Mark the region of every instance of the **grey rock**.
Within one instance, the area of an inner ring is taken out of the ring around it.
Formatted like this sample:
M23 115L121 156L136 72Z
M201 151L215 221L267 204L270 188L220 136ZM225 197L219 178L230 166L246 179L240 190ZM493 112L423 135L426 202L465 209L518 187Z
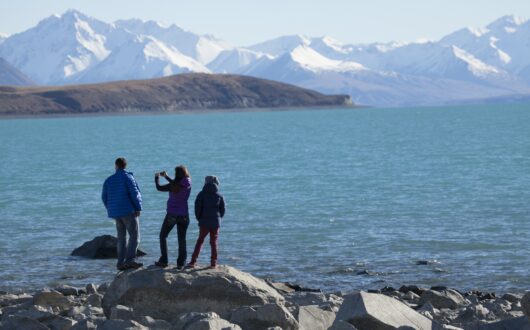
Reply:
M245 306L233 311L230 320L231 322L239 325L245 329L266 329L270 327L278 326L285 330L299 329L299 325L297 321L289 311L283 305L276 303L266 304L266 305L251 307Z
M110 285L111 284L106 282L101 284L97 287L98 292L101 293L105 293Z
M93 322L93 320L90 320L86 319L84 320L79 321L69 330L92 330L97 328L97 323Z
M429 329L433 328L433 323L431 320L412 309L396 299L380 294L369 293L362 291L358 293L346 296L342 305L336 317L335 323L341 321L345 321L360 329L371 329L375 330L384 329L410 328L415 329Z
M102 308L95 307L91 306L75 306L71 308L66 313L67 316L79 321L84 319L91 318L95 318L104 317L104 314Z
M459 324L463 324L472 323L476 321L490 320L495 319L493 315L487 308L480 304L476 305L465 307L456 319Z
M126 306L120 305L116 305L111 308L110 319L130 320L134 318L134 313L132 308Z
M73 256L78 256L93 259L117 259L117 238L111 235L103 235L94 238L90 241L86 242L81 246L73 250L71 254ZM137 257L146 255L147 254L139 249L137 251Z
M64 295L65 296L77 296L79 293L77 288L68 285L64 285L64 284L55 289L55 291L57 291Z
M40 321L42 323L48 327L52 330L68 330L72 328L77 322L75 320L57 315L53 315L53 316L48 317Z
M482 301L482 305L489 310L498 318L503 319L509 317L508 313L511 309L511 304L507 301L503 299L499 298L494 299L486 300Z
M163 320L156 320L149 316L142 316L138 318L134 318L136 319L134 320L150 329L157 330L166 330L171 329L172 325L168 322Z
M331 328L328 329L332 330L357 330L357 328L353 325L345 321L341 320L334 322L334 323Z
M329 307L333 311L337 312L341 305L344 298L338 296L334 294L330 294L307 292L297 292L292 294L285 296L285 299L291 304L298 306L304 306L317 305L323 308Z
M95 284L91 283L89 284L87 284L85 288L87 294L97 294L98 292L98 290Z
M510 293L505 293L501 298L505 300L510 302L511 303L516 303L520 301L522 299L523 295L516 294Z
M447 289L441 291L431 290L427 290L421 294L419 304L422 305L428 302L432 304L434 307L439 309L444 308L455 309L460 306L468 305L468 302L461 294L454 290Z
M0 297L0 308L8 306L16 305L27 302L32 300L32 296L28 294L11 294L5 293L7 294L1 294Z
M530 292L527 292L521 299L521 305L523 313L528 317L530 317Z
M36 320L27 317L19 316L10 316L6 318L3 318L0 328L2 330L24 329L25 330L49 330L49 328L43 324Z
M263 305L269 303L279 303L284 301L283 297L274 289L260 279L231 267L227 266L220 266L214 269L196 269L181 271L174 269L161 269L156 267L125 272L116 277L105 294L102 305L106 315L110 316L111 307L119 304L132 307L138 315L146 315L171 322L178 315L193 312L215 312L223 318L229 318L232 310L242 306Z
M411 291L410 291L406 293L402 296L403 299L414 303L418 303L420 298L420 296Z
M301 330L327 330L332 326L335 319L336 315L333 311L325 310L316 305L312 305L308 306L301 306L298 310L297 316L296 318L299 324Z
M275 290L284 295L296 292L296 290L292 288L285 283L281 282L273 282L269 280L266 280L267 285L268 284L275 289Z
M187 313L180 317L176 325L175 329L190 330L241 330L241 327L235 324L233 324L219 317L220 316L213 312L207 313Z
M6 316L13 315L15 315L21 317L25 317L41 321L41 320L54 315L53 311L50 307L34 306L32 305L27 308L11 311L11 313L6 313Z
M74 305L73 301L69 299L59 292L54 290L44 290L35 294L33 298L33 304L35 305L55 307L59 308L61 310L66 310Z
M87 300L86 300L89 305L96 307L101 307L102 305L102 301L103 297L101 294L95 293L94 294L90 294L87 298Z
M148 328L144 326L133 320L107 320L101 324L96 328L99 330L148 330Z
M478 330L530 330L530 321L528 317L524 316L523 317L508 319L490 323L482 324L478 324Z

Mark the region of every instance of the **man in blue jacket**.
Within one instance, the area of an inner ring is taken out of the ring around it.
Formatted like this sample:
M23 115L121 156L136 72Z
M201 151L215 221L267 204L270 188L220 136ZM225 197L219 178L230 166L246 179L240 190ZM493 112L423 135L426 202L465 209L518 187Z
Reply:
M115 166L116 172L105 180L102 192L102 199L107 211L109 217L115 219L116 223L118 244L117 245L117 253L118 257L117 268L121 270L140 267L144 264L136 262L136 256L139 239L139 217L142 210L142 199L140 190L131 172L125 172L127 162L125 158L118 158L115 162ZM129 233L129 241L126 240L126 233Z

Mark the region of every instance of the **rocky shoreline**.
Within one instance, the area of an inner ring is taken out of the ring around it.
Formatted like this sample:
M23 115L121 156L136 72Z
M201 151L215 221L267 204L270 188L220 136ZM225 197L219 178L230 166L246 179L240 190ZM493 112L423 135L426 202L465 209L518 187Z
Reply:
M83 289L65 285L52 289L47 288L31 293L16 293L0 292L0 329L185 329L189 330L198 329L331 329L335 330L360 329L530 329L530 291L523 295L507 293L501 296L476 291L464 292L444 287L421 288L416 286L386 287L380 290L330 293L307 289L287 283L276 283L258 278L228 266L220 266L215 269L199 268L188 270L162 269L151 266L135 270L129 270L118 273L112 282L98 285L88 284Z

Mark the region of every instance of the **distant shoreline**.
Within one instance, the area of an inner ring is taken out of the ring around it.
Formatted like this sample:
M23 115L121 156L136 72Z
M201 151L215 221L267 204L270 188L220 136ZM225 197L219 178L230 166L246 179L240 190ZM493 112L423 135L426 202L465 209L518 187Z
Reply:
M318 111L333 110L353 110L368 109L373 107L360 105L340 105L335 106L314 106L300 107L296 106L290 107L269 107L235 108L213 109L207 109L203 108L182 110L164 111L121 111L99 112L75 113L52 113L30 114L0 114L0 120L25 119L43 119L47 118L51 119L62 118L106 117L135 116L149 116L153 115L157 116L172 115L206 114L219 113L240 113L263 112L277 112L314 110Z

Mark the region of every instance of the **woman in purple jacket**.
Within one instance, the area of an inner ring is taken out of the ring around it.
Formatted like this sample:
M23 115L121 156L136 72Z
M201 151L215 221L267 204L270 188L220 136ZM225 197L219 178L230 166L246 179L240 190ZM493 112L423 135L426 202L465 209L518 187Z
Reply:
M160 231L160 244L161 256L155 265L161 267L168 267L167 239L168 235L175 225L177 226L178 244L179 244L177 264L177 269L182 269L185 263L187 257L186 244L186 232L189 224L188 201L191 190L191 181L189 173L185 166L180 165L175 168L175 178L171 179L165 171L160 173L155 173L155 183L158 191L169 192L169 197L167 203L167 212ZM169 183L165 185L159 185L159 176L163 176Z

